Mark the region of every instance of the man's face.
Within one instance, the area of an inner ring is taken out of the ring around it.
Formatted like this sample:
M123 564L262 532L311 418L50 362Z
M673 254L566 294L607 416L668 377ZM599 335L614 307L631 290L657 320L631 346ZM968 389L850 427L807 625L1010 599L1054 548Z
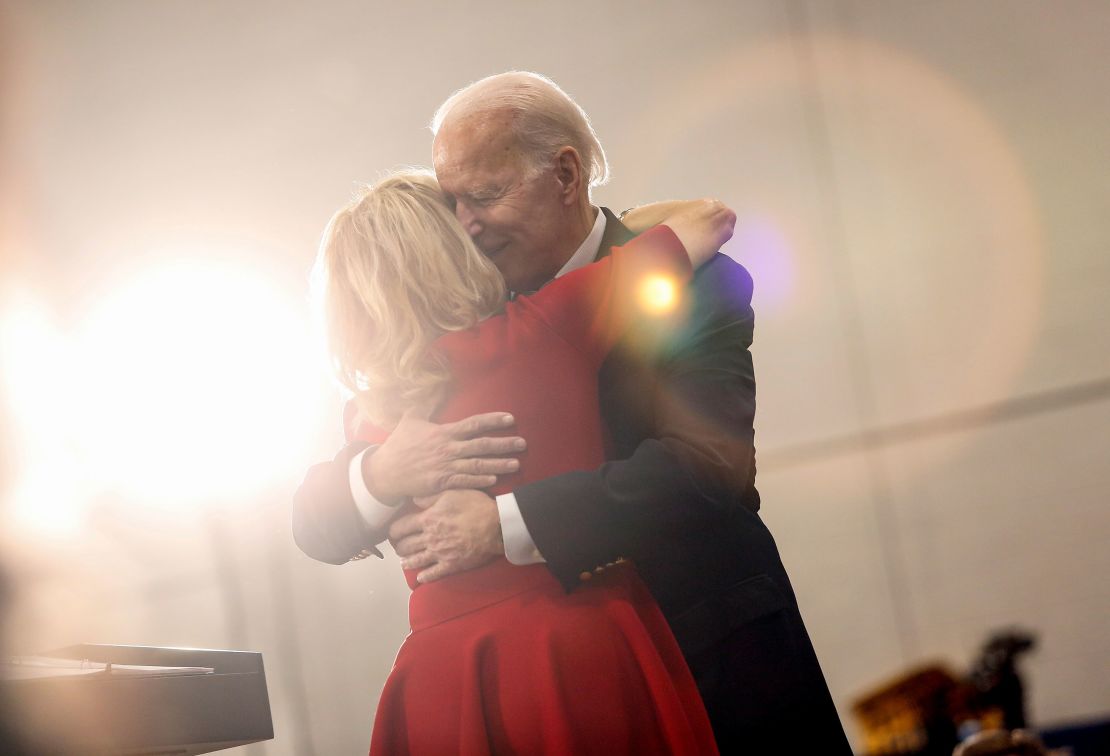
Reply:
M454 203L456 216L481 250L498 267L512 291L534 291L551 279L573 251L566 238L568 208L552 167L537 172L529 169L512 134L508 118L486 117L444 123L433 144L433 161L438 180L449 201Z

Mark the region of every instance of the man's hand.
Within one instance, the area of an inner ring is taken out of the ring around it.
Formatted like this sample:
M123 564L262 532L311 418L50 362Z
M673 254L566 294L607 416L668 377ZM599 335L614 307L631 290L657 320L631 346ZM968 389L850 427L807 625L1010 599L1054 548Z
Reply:
M515 472L519 467L519 460L506 455L520 454L525 448L524 438L516 437L490 437L481 434L505 430L513 425L514 417L504 412L475 415L457 422L439 425L410 411L405 413L388 439L373 452L364 455L362 461L363 477L371 494L381 501L393 501L407 496L416 497L432 496L449 489L485 488L494 485L498 475Z
M495 500L480 491L470 490L450 490L433 499L417 500L423 511L407 514L394 521L389 530L389 537L404 569L419 569L417 582L424 583L483 565L504 552L499 516Z

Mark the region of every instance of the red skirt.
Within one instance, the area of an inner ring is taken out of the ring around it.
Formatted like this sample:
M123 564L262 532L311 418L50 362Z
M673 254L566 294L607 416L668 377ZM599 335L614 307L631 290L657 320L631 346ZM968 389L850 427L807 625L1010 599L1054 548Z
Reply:
M619 565L606 570L569 595L541 564L520 568L500 559L485 567L415 588L410 601L411 633L403 643L379 701L370 750L372 756L400 754L609 754L717 754L709 721L691 675L662 614L631 566Z

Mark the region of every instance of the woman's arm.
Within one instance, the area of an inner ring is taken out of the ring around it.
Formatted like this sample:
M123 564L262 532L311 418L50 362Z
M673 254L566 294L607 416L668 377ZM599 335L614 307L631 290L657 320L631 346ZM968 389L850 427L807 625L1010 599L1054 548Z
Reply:
M651 227L662 223L665 218L681 209L693 205L701 200L666 200L647 204L625 210L619 217L622 223L635 234L639 234Z
M713 199L702 199L681 203L662 219L661 223L669 227L681 241L689 256L692 266L696 269L713 257L723 244L732 237L736 220L736 213L719 200Z

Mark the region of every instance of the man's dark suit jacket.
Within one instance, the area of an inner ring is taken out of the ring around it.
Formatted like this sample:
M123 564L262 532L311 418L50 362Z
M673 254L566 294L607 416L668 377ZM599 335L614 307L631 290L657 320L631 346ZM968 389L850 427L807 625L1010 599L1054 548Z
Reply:
M795 752L790 745L814 753L851 753L773 540L758 515L754 454L755 377L750 352L754 323L751 276L740 265L720 253L699 270L673 318L646 320L629 332L603 365L599 379L603 418L610 435L610 462L595 471L569 473L520 487L514 492L527 528L553 575L570 591L596 569L621 557L632 560L664 612L696 678L723 753ZM372 544L354 505L347 480L348 462L366 444L351 444L332 461L312 468L295 496L293 527L297 544L311 557L333 563L344 563ZM599 257L634 236L606 208L607 222Z

